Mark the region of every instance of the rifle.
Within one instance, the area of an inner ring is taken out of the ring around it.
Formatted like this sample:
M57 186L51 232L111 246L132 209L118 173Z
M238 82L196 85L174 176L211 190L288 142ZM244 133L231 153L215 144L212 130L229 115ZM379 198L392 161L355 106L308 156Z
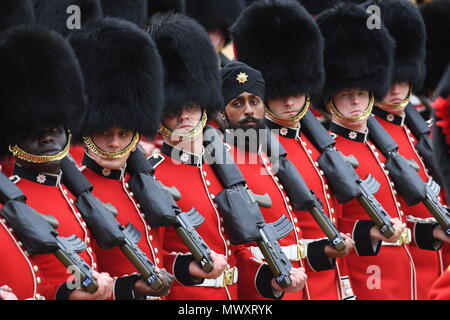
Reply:
M417 172L410 166L406 160L398 151L398 146L391 136L385 130L381 125L374 117L370 117L368 122L369 134L370 139L384 155L387 160L385 166L389 173L394 183L397 190L405 200L406 203L411 206L422 202L428 210L441 226L446 234L450 236L450 216L449 209L444 207L437 198L440 191L440 186L430 177L427 183L423 182Z
M411 131L414 136L418 141L415 147L421 155L426 166L430 171L431 174L438 184L441 184L439 171L435 163L432 142L429 135L431 131L426 122L423 118L417 111L411 103L405 108L405 121L408 127Z
M296 210L309 211L329 240L331 245L338 251L343 251L346 247L345 242L334 224L330 220L323 210L323 204L314 192L308 188L303 178L295 166L286 158L287 152L272 134L267 128L267 140L263 145L265 148L266 154L270 155L271 160L274 168L276 168L277 175L285 189L286 193L291 200L292 205Z
M62 182L77 198L75 204L79 210L93 236L102 249L109 249L119 247L127 258L139 272L148 286L157 291L164 285L157 275L154 265L142 251L137 244L141 237L140 232L129 222L125 228L118 222L111 211L107 209L101 201L91 193L93 187L70 159L66 158L62 161L61 168L63 172Z
M273 223L267 224L264 219L258 204L246 185L246 182L241 172L229 154L220 136L214 128L207 126L205 132L205 141L207 144L206 152L210 152L212 159L217 160L213 162L212 167L224 188L224 190L216 196L215 201L218 206L228 230L231 243L236 244L243 244L253 242L257 242L259 247L273 274L277 283L283 288L287 288L291 285L290 272L292 265L279 244L278 240L286 236L292 231L293 227L292 223L284 215Z
M383 235L388 238L392 237L394 233L394 229L392 223L390 222L391 218L388 213L377 200L374 195L379 189L379 184L373 176L369 175L364 181L360 178L353 167L347 162L344 159L335 148L335 141L309 110L301 121L302 131L321 153L321 155L318 160L318 164L323 171L333 192L340 203L345 203L354 199L358 200Z
M51 227L35 210L24 203L16 200L10 200L4 204L0 214L13 229L15 233L23 244L25 249L32 255L53 253L64 266L69 267L75 267L79 273L82 287L89 292L92 293L98 289L98 285L96 281L93 277L93 270L78 254L86 249L86 244L74 235L66 238L58 236L58 232Z
M214 263L210 255L211 251L209 247L195 229L201 225L204 221L203 217L195 208L191 208L188 212L183 212L176 203L175 199L180 198L178 190L174 187L170 188L165 186L159 181L155 179L153 167L141 150L137 149L136 151L131 153L127 163L127 170L132 176L128 183L140 205L142 211L146 217L147 221L152 227L163 226L172 226L175 230L201 267L206 272L211 272L214 267Z

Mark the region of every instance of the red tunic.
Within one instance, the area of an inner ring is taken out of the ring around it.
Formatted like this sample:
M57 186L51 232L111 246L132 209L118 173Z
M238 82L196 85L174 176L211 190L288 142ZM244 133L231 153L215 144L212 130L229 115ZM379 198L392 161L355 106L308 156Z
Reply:
M397 116L386 112L376 107L374 109L375 117L389 134L397 143L399 147L398 151L408 160L413 160L418 164L420 169L418 173L424 182L427 182L429 178L428 172L422 159L415 148L417 140L413 135L404 122L404 117ZM441 251L437 251L421 250L416 247L412 247L411 252L416 267L418 292L418 299L426 299L429 290L434 281L442 274L443 267L441 260ZM401 196L400 201L403 211L408 215L413 215L416 217L425 219L433 217L422 203L412 206L408 206Z
M67 237L74 234L83 241L88 244L88 249L79 254L93 269L97 270L97 267L92 247L92 238L80 214L74 204L75 197L64 186L60 184L61 175L55 175L40 173L40 174L16 166L14 173L20 177L17 185L27 197L27 204L42 214L48 214L53 216L59 221L59 226L57 230L60 236ZM59 285L67 281L70 275L67 271L67 268L52 254L44 254L31 257L32 263L37 265L47 281L51 284L55 285ZM55 297L47 297L51 299Z
M32 262L28 255L23 248L22 244L17 239L12 231L9 227L4 219L0 219L0 241L1 245L0 250L0 286L7 285L12 288L13 292L20 300L25 299L54 299L56 290L60 285L52 285L46 282L38 266Z
M283 127L267 119L267 126L271 129L279 130L277 137L287 153L287 159L291 161L299 171L309 188L314 191L323 204L323 210L333 223L337 223L337 216L333 207L333 201L334 195L332 195L323 172L319 168L317 161L320 155L319 151L313 145L299 130ZM312 268L310 264L306 264L306 268L308 276L308 286L310 298L314 300L337 299L344 299L353 295L350 288L345 263L337 259L336 268L333 270L326 270L318 272ZM296 216L303 231L303 236L307 244L317 240L325 238L326 236L309 212L294 210Z
M151 228L146 221L144 215L139 209L137 201L128 186L129 174L122 170L113 170L105 169L98 165L94 160L87 156L84 157L83 162L84 167L82 172L94 187L93 193L103 202L112 204L118 212L116 218L121 225L126 226L129 222L140 231L141 238L137 245L155 265L162 268L162 247L160 243L160 228ZM94 248L98 261L99 269L109 273L110 275L119 277L138 272L134 266L129 261L119 248L115 248L107 250L101 249L96 242Z
M202 225L196 229L199 234L214 252L227 256L228 262L227 273L231 273L236 264L233 249L225 232L223 221L214 203L215 196L223 190L221 185L210 165L202 162L201 158L188 153L179 154L178 149L174 149L164 143L162 154L154 157L160 159L156 166L155 175L166 186L174 186L181 192L181 198L177 203L182 211L187 211L194 207L200 212L205 219ZM227 285L219 287L193 286L184 286L176 280L167 299L182 300L194 299L198 300L213 299L221 300L230 299L237 299L237 284ZM164 257L164 264L169 271L180 253L188 253L188 249L181 240L173 228L169 226L166 230L163 242L164 249L171 254ZM170 158L178 154L177 160Z
M400 246L382 246L377 256L358 256L358 251L356 250L346 257L351 279L356 295L360 299L392 300L397 299L416 299L416 276L414 263L411 257L410 246L405 244ZM397 205L398 201L388 176L382 167L382 160L380 152L368 141L366 134L350 130L333 123L330 129L335 133L336 148L347 156L354 155L360 164L356 170L361 179L366 179L370 173L381 185L375 196L392 218L397 218L406 223L406 218ZM361 220L367 220L368 215L356 199L340 206L339 228L344 232L353 233L354 226Z
M255 153L244 152L236 146L232 146L230 152L245 177L248 186L255 194L262 195L267 193L270 197L272 202L271 208L260 208L263 215L267 223L271 223L277 220L284 214L294 225L294 230L283 239L279 240L280 246L287 247L304 246L302 239L302 233L300 228L298 219L293 212L288 198L283 190L283 187L276 176L267 170L271 165L269 158L263 152ZM265 260L260 258L258 244L254 243L247 246L238 246L237 253L237 264L240 271L239 283L239 299L264 299L258 291L256 284L257 271ZM282 299L287 300L301 300L307 297L307 286L305 286L305 293L301 290L296 293L285 293ZM303 259L293 259L289 257L294 268L304 267ZM256 250L258 252L256 257L251 253Z
M428 295L428 299L433 300L450 300L450 268L449 268L435 281L430 290Z

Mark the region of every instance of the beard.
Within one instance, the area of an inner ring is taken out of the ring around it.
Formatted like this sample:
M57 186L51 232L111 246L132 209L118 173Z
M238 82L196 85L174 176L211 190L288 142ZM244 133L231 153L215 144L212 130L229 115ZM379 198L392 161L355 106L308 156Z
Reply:
M234 123L229 120L226 115L228 132L226 135L226 141L238 147L239 148L248 152L257 153L259 149L260 142L260 136L267 136L260 134L260 130L265 128L265 118L260 119L250 116L243 119L239 121Z

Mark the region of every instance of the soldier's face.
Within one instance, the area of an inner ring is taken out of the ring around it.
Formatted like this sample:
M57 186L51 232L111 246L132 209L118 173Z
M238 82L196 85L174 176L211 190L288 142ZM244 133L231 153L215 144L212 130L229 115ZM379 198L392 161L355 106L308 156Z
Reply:
M369 104L370 99L369 92L364 90L358 89L349 89L347 90L343 90L334 95L332 99L335 107L341 113L346 117L351 118L358 116L366 110ZM368 120L366 119L357 122L365 122ZM354 121L352 125L356 125ZM333 120L335 117L333 114ZM340 120L341 122L344 120Z
M91 137L95 144L103 150L107 152L117 152L122 150L126 148L131 142L134 136L134 132L120 128L114 127L103 132L92 135ZM90 156L102 167L115 170L123 168L130 154L129 153L122 157L117 159L111 159L103 158L99 156L88 150Z
M383 101L389 104L397 104L401 102L408 97L410 88L410 86L408 82L397 82L393 84L385 97ZM402 112L406 107L391 107L380 105L379 106L380 108L388 112L390 112L393 110L397 110L401 109Z
M240 128L244 129L255 128L259 128L263 126L264 120L264 116L265 112L264 108L264 104L261 98L250 93L245 92L240 95L231 101L225 108L224 112L228 123L227 127L234 129Z
M304 105L306 100L306 96L304 95L293 96L268 100L268 107L270 111L280 118L288 120L294 117L299 114L302 109Z
M202 115L202 110L200 106L196 104L187 104L180 113L176 114L172 114L165 117L163 124L170 130L174 133L183 135L187 134L193 130L197 125L201 119Z
M23 150L33 155L46 156L56 155L64 149L67 143L67 137L65 129L61 126L57 126L55 127L49 127L37 134L26 136L20 140L17 144ZM18 159L17 158L17 163L26 168L29 168L38 171L52 173L58 171L60 167L61 160L44 163L33 163Z

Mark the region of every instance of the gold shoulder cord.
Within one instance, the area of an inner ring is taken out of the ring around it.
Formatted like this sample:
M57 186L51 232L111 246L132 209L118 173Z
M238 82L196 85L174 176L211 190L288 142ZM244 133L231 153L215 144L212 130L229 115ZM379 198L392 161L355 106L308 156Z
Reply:
M374 97L372 93L371 92L368 106L365 111L358 115L354 117L348 117L344 116L341 112L339 112L332 101L333 100L329 100L325 101L326 106L329 112L334 115L338 118L342 120L353 122L355 122L363 120L369 117L372 111L374 103Z
M377 100L377 104L383 107L390 108L403 108L407 106L409 104L412 92L411 87L410 86L409 92L406 98L400 102L396 104L391 104L384 102L385 101L379 102Z
M64 159L69 152L70 144L72 136L70 132L69 133L67 143L63 150L58 153L54 155L46 156L40 156L31 154L25 151L16 145L9 147L10 152L17 158L28 162L35 163L44 163L56 161Z
M207 120L207 116L206 111L203 111L202 117L200 121L197 125L193 130L186 134L178 134L173 132L168 128L161 123L159 128L159 132L164 136L171 139L172 140L182 141L187 140L196 136L202 132L204 127L205 127Z
M269 119L280 125L288 127L297 122L301 120L306 114L309 108L310 104L310 96L306 94L306 98L305 103L302 109L297 115L292 118L288 119L283 119L279 117L272 112L270 111L268 107L265 107L266 112Z
M95 154L105 159L118 159L123 157L132 151L133 148L138 144L140 137L139 133L136 133L128 146L121 150L116 152L108 152L103 150L95 144L95 143L90 136L86 136L82 138L87 148Z

